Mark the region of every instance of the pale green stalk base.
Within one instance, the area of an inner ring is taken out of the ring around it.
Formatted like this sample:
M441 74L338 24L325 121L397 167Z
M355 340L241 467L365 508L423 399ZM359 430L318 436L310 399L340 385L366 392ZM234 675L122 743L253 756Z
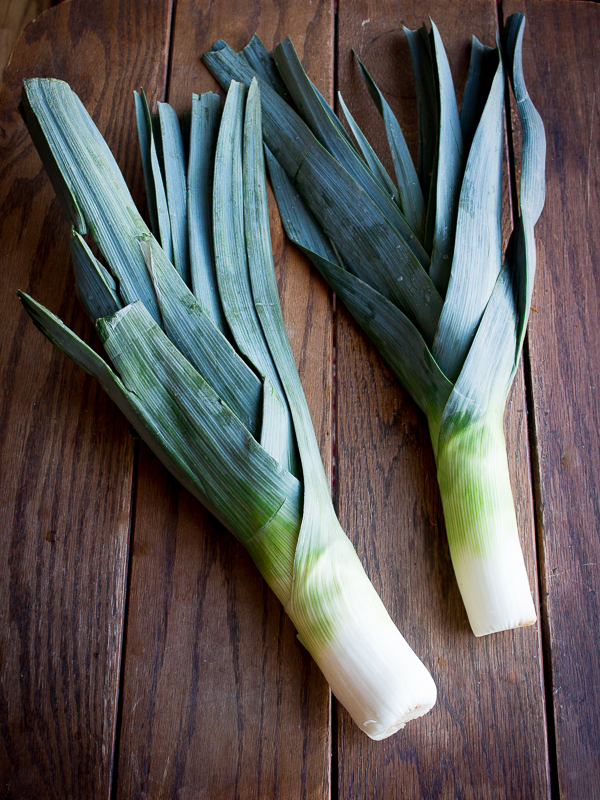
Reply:
M473 632L477 636L534 624L536 616L521 549L510 483L505 443L501 419L488 417L457 431L440 444L437 456L438 477L451 556L457 580Z
M330 522L326 545L318 552L313 552L308 564L297 564L291 601L285 609L298 630L299 639L309 651L328 681L335 696L342 703L361 730L374 740L381 740L393 734L411 720L428 712L435 705L437 690L431 675L401 635L367 576L352 544L343 532L332 510L329 516Z

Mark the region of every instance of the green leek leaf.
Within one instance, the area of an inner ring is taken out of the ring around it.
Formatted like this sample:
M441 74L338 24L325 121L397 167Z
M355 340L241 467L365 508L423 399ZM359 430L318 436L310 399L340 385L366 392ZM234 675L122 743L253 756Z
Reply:
M185 155L183 139L177 115L173 108L166 103L158 103L167 198L173 248L173 263L186 284L191 287L191 282L187 228L187 196Z
M457 379L501 269L502 259L501 205L502 199L502 164L504 121L504 75L501 62L497 61L496 75L471 147L462 185L457 220L452 271L441 317L433 348L434 357L448 378L453 381Z
M344 173L352 175L375 205L379 207L378 215L383 216L396 231L400 243L396 246L402 251L407 250L405 260L415 259L426 268L430 265L427 255L398 208L381 186L351 144L343 127L332 122L331 110L325 110L322 99L297 63L297 57L292 47L281 49L279 56L279 67L302 79L302 97L311 119L319 126L321 134L327 136L328 146L334 147L339 156L343 159ZM317 143L310 130L273 89L258 76L263 108L263 119L265 140L290 177L295 179L308 151L317 160L326 159L327 150L314 152ZM203 55L203 60L218 81L226 89L233 78L240 81L248 87L254 74L246 61L223 42L219 41L213 45L213 49Z
M193 295L153 237L149 236L139 240L138 245L152 277L159 303L165 332L172 342L237 415L246 427L254 434L260 429L262 391L261 380L238 354L228 340L213 323L200 300Z
M424 24L420 29L414 31L404 28L410 50L416 87L419 127L418 173L425 203L428 203L434 166L437 141L438 121L438 108L437 93L429 34Z
M43 153L55 186L60 185L59 196L72 198L71 210L76 209L71 219L77 231L82 235L89 229L111 271L118 279L121 298L126 303L140 298L156 320L160 319L155 295L136 238L150 233L138 212L113 158L107 155L107 149L90 130L91 120L79 100L66 83L52 79L24 80L22 108L34 142ZM122 213L122 208L127 208L127 214Z
M377 156L375 152L352 116L343 99L341 93L338 93L339 102L348 124L359 146L361 152L367 164L381 185L395 202L399 203L398 191L387 171Z
M431 39L433 43L432 52L434 60L439 102L437 147L434 164L427 216L427 225L426 248L431 254L430 276L439 293L444 297L449 282L454 244L454 235L464 168L462 136L453 83L447 58L439 32L432 21Z
M418 327L427 342L432 343L441 310L441 300L426 273L403 238L399 235L369 196L346 171L315 139L303 123L268 86L262 86L259 79L262 101L263 133L266 143L308 203L312 212L319 220L344 260L351 264L355 274L396 304ZM239 63L237 56L227 48L221 47L204 55L204 59L219 81L227 85L232 72L249 83L251 79L247 66ZM386 194L377 188L380 195Z
M134 91L137 130L145 184L151 231L160 240L160 235L156 195L153 184L153 169L151 152L153 145L152 137L151 118L145 93L142 88L139 93Z
M409 224L419 240L423 241L425 230L425 203L417 174L409 151L399 124L389 105L364 65L355 53L363 78L371 96L383 120L394 167L399 191L400 206Z
M200 299L207 313L222 333L226 333L226 324L219 296L215 269L212 221L212 189L214 170L214 160L221 114L221 100L215 93L206 93L200 96L192 94L192 111L190 125L190 142L187 175L188 228L191 280L194 294Z
M275 48L273 57L301 116L317 139L335 158L363 189L386 217L399 234L405 244L421 264L427 268L429 261L414 230L365 163L358 155L345 130L307 76L290 40L286 39Z
M460 123L465 154L468 155L476 130L481 118L498 66L498 49L482 45L476 37L472 37L472 45L469 71L463 97L460 113Z
M522 47L525 19L524 14L515 14L507 18L505 48L509 74L515 97L523 131L520 193L519 198L520 217L513 233L513 241L509 243L507 258L511 259L517 276L516 291L519 323L513 375L521 352L529 315L536 263L534 227L542 211L545 200L545 167L546 145L543 123L528 94L524 79L522 63Z
M74 271L77 296L89 318L94 322L99 318L113 313L122 307L115 282L103 265L96 258L83 238L73 227L69 243Z
M270 384L280 400L280 405L271 404L272 411L280 410L276 418L273 412L269 421L277 429L265 439L277 446L277 450L271 454L288 469L295 471L295 449L292 426L279 377L272 360L255 308L251 288L245 234L242 161L243 113L246 92L241 84L232 81L223 112L215 159L215 177L213 195L214 240L217 278L224 313L238 349Z
M290 95L277 70L270 54L258 36L255 33L249 43L240 52L253 72L258 76L284 99L288 103L292 102Z
M150 112L145 93L141 89L140 93L134 92L136 107L136 116L145 182L152 232L160 243L170 261L173 262L173 250L171 228L166 194L160 162L157 144L161 142L159 120L154 122Z
M428 418L431 426L439 425L442 413L453 387L440 370L420 334L407 317L379 293L334 262L335 257L321 233L317 224L274 157L267 152L271 182L285 229L289 238L298 245L318 269L356 320L371 339L399 379Z

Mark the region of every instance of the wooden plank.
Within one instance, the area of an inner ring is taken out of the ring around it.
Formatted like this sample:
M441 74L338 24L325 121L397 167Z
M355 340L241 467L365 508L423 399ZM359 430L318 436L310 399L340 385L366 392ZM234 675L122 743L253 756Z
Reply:
M468 797L487 798L543 798L549 795L539 629L535 627L476 639L470 631L452 569L446 541L434 461L425 420L343 309L337 318L339 507L342 524L355 535L356 546L395 621L433 674L439 690L438 704L429 714L384 742L373 743L354 728L344 710L337 709L337 753L339 798L415 798ZM350 108L382 153L385 148L382 128L350 54L356 47L408 132L409 145L416 155L417 122L410 56L401 25L416 28L430 14L437 24L447 48L454 78L461 95L467 69L471 33L487 44L493 44L496 31L496 5L489 0L472 0L459 6L442 2L342 2L339 9L339 86ZM522 376L520 372L508 402L506 434L519 527L532 589L537 589L526 414Z
M51 0L5 0L0 9L0 86L3 79L4 69L9 59L12 47L22 30L36 17L52 5Z
M548 663L551 669L549 690L556 745L557 787L562 798L589 798L597 796L600 779L600 632L599 596L600 539L598 535L599 411L597 377L600 372L600 292L598 285L599 211L600 173L598 165L600 74L600 8L594 3L507 2L504 14L525 9L527 16L524 51L528 90L547 127L547 201L536 230L538 265L528 337L537 457L535 461L536 507L541 553L542 594Z
M48 76L69 80L112 145L128 179L141 172L135 146L131 89L141 83L152 86L164 75L168 6L152 11L130 4L78 0L47 13L26 29L6 70L0 121L2 157L0 175L1 315L0 500L3 569L0 574L0 782L5 798L109 798L115 733L131 508L133 445L125 421L97 385L42 338L21 309L15 296L16 288L24 288L58 314L90 343L96 340L93 330L76 304L67 245L69 229L17 111L23 77ZM139 196L139 176L132 185Z
M122 727L118 774L118 797L263 798L329 798L330 774L329 691L323 676L296 639L294 628L244 550L142 448L139 471L125 662ZM280 3L277 10L257 3L245 5L243 14L233 3L220 0L203 9L182 0L176 6L168 99L180 113L191 105L191 93L218 88L199 60L202 52L220 37L239 50L256 31L269 49L288 33L318 78L321 91L331 99L333 82L332 63L333 16L331 2ZM286 241L272 203L272 238L286 325L297 360L327 469L331 470L331 309L328 289Z

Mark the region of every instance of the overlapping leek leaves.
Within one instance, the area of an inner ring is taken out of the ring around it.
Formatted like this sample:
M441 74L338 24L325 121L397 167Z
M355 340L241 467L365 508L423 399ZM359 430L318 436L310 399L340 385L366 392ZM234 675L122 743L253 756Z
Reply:
M112 367L46 309L23 292L18 294L37 327L60 349L99 381L143 438L178 479L242 542L292 618L300 637L359 726L372 738L384 738L433 706L437 694L431 677L395 627L335 516L312 424L282 320L270 244L258 83L231 84L223 112L217 95L193 96L187 146L173 108L160 103L158 117L152 117L143 92L136 96L136 109L152 233L139 215L111 153L76 95L63 81L41 79L25 81L21 111L72 227L71 246L78 295L87 314L93 319ZM106 266L94 255L84 236L91 234ZM256 68L269 69L259 48L254 52Z
M340 100L362 156L307 77L289 39L274 50L273 59L290 101L267 69L256 70L257 38L238 55L220 40L202 58L224 88L234 79L248 85L256 73L261 89L264 139L272 184L287 234L311 259L373 341L427 417L434 450L450 548L457 578L474 632L478 635L535 622L535 613L522 557L510 485L502 422L507 395L517 367L527 323L535 265L534 226L543 208L545 143L543 125L526 92L522 68L523 14L508 18L503 49L484 47L474 38L469 73L460 115L442 39L435 25L407 32L417 89L420 134L418 168L413 167L400 127L387 103L362 63L359 67L386 127L396 178L394 183ZM502 168L505 70L510 77L523 127L523 151L518 220L503 258L501 228ZM268 62L268 53L262 48L261 64Z

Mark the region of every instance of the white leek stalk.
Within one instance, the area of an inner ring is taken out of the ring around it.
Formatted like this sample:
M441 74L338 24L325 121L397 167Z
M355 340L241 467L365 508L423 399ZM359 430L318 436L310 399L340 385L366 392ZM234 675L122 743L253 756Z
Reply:
M451 556L458 584L473 632L477 636L533 624L536 616L522 554L509 476L505 442L501 416L466 427L447 440L437 453L437 471Z
M244 545L292 619L303 642L360 728L373 739L385 738L434 706L437 691L431 676L400 634L369 580L354 549L336 519L311 420L283 324L271 252L261 131L260 97L256 81L247 94L239 84L232 84L222 115L215 94L193 99L189 164L174 111L161 105L160 129L155 129L143 92L135 98L152 227L174 259L175 267L138 214L116 165L84 107L65 83L49 80L26 81L21 111L74 229L71 244L78 292L87 313L94 321L113 368L44 307L22 292L20 297L31 318L56 346L99 380L150 447L181 482L215 514ZM97 260L83 238L89 227L111 273ZM182 236L193 219L194 231ZM163 136L160 149L153 138Z

